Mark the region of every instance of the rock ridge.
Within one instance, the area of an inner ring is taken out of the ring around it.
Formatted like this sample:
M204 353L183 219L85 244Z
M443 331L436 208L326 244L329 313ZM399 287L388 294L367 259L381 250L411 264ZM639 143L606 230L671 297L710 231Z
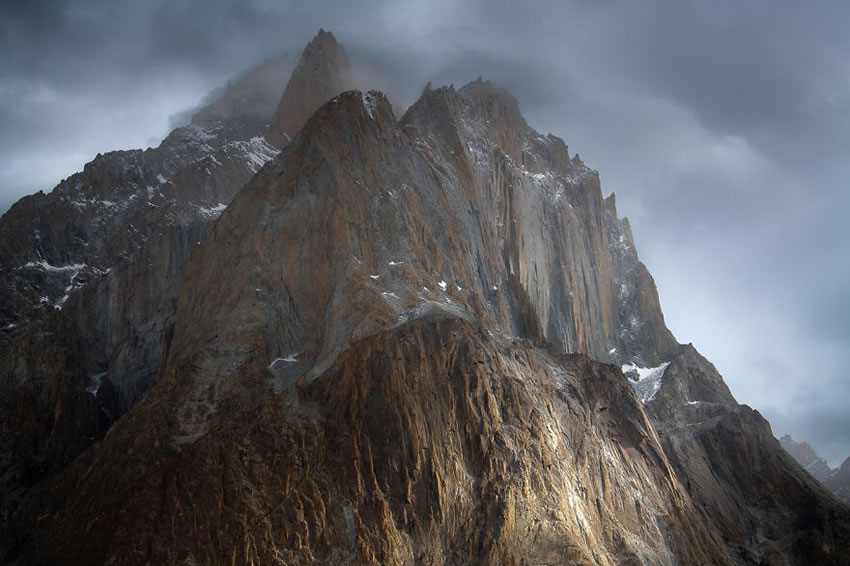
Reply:
M180 166L122 225L116 255L127 255L48 314L49 333L15 335L4 371L0 422L4 491L0 559L11 564L63 562L101 564L192 563L386 564L848 564L849 513L784 453L760 414L736 403L715 367L690 345L679 345L665 326L653 279L639 260L628 220L617 218L615 196L603 197L598 176L559 138L529 129L513 96L485 81L426 90L399 120L380 92L337 91L344 51L323 29L304 54L278 105L305 119L280 150L260 139L211 141L208 127L195 124L172 135L178 161L197 141L199 156ZM107 192L119 176L108 166L97 177Z

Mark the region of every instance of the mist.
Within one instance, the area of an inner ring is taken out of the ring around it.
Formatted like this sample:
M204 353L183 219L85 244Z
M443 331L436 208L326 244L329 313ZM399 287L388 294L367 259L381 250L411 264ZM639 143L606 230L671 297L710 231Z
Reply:
M620 214L630 218L640 255L655 277L667 322L680 342L691 342L718 367L738 400L759 410L771 423L774 433L808 442L834 466L850 455L850 326L850 302L845 283L850 277L850 190L850 69L850 37L846 32L850 5L835 0L812 7L788 1L689 3L654 0L646 2L466 2L316 2L228 1L152 2L39 0L25 3L2 2L0 13L0 211L25 194L50 189L100 152L155 145L177 124L186 123L205 100L253 65L288 54L290 66L320 27L332 31L351 56L359 81L385 90L399 111L414 101L426 83L462 85L480 76L513 92L532 128L559 136L600 174L604 193L616 192Z

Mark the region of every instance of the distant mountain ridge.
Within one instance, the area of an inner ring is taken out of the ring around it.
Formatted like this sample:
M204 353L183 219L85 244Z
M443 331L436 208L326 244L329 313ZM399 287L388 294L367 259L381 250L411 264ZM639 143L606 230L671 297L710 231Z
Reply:
M0 219L0 315L7 326L0 349L0 559L5 563L156 564L850 564L850 513L782 449L759 412L736 402L715 367L690 344L679 344L664 323L655 283L639 259L628 220L617 216L615 196L603 197L598 175L558 138L530 129L511 94L481 79L456 89L428 87L400 118L382 92L351 89L352 63L332 34L321 30L305 49L281 93L266 90L282 82L251 72L154 150L107 153L49 193L24 198Z
M826 461L819 457L811 446L806 442L799 443L793 440L791 436L786 434L779 439L781 446L809 473L843 501L850 505L850 456L837 468L831 468Z

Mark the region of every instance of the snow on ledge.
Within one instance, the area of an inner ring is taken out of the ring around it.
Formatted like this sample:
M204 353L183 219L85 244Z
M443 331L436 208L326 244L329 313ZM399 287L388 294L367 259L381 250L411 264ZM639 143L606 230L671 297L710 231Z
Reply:
M269 364L268 368L272 368L279 362L293 363L298 362L297 355L298 357L299 353L291 353L285 358L277 358Z
M642 403L646 403L652 400L660 388L662 384L664 373L670 362L666 362L656 367L648 368L640 367L633 363L623 364L620 369L625 374Z

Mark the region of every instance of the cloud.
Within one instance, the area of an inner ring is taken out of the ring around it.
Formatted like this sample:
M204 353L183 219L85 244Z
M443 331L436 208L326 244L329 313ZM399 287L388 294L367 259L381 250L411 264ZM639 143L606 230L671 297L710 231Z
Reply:
M321 26L332 31L375 80L386 81L402 103L411 103L426 82L461 84L482 75L515 93L529 122L538 130L558 134L602 177L604 191L616 191L621 214L631 216L639 251L655 277L668 323L681 340L691 341L720 368L735 394L770 417L776 430L809 442L833 461L850 452L842 408L849 404L850 301L844 284L850 277L850 191L846 191L850 170L850 37L846 32L850 4L837 0L821 1L816 8L790 0L698 3L668 0L542 1L519 3L505 0L429 3L381 0L360 2L257 0L207 0L130 2L126 0L0 2L0 191L7 199L51 185L79 168L97 152L139 146L167 133L168 117L188 108L244 68L279 52L297 53Z

